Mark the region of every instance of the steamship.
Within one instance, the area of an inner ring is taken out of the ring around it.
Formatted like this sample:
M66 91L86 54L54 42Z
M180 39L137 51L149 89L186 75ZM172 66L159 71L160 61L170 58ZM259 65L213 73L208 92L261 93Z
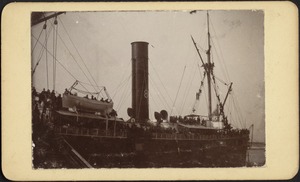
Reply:
M93 93L80 90L75 86L79 83L78 79L63 95L61 107L52 111L51 121L54 126L53 132L56 137L60 137L72 147L88 167L188 167L238 167L246 165L246 157L249 139L249 130L243 129L233 129L224 112L224 106L232 88L232 82L225 97L222 101L219 95L216 96L218 101L216 112L212 112L212 90L211 86L215 79L213 70L215 65L211 62L211 51L209 27L208 28L208 42L207 59L204 60L193 38L192 40L201 61L204 74L199 90L196 94L196 101L200 97L205 76L207 80L209 107L207 116L198 115L193 111L190 115L182 116L168 116L167 111L163 110L154 114L156 120L155 124L149 120L149 98L148 67L148 42L138 41L131 43L132 55L132 106L126 110L130 119L126 120L117 117L117 113L113 108L113 102L104 86L102 89L105 98L100 99L100 92ZM91 99L76 95L73 90L92 96ZM56 18L59 14L49 16L49 18Z

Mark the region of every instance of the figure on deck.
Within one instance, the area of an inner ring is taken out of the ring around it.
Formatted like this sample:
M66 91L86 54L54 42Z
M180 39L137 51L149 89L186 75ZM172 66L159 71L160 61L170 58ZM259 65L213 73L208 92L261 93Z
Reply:
M66 94L66 95L70 93L67 89L66 87L64 94Z

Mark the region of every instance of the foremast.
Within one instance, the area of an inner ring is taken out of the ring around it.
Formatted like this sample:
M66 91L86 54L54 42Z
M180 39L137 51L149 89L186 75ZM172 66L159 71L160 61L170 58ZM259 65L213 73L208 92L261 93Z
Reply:
M207 57L207 62L204 66L207 73L208 90L208 115L210 122L212 119L212 106L211 89L211 74L213 70L214 64L211 63L211 47L210 40L209 23L209 15L207 11L207 23L208 33L208 50L206 51Z
M207 62L204 62L204 61L196 44L196 43L191 35L191 37L198 54L202 63L202 67L204 68L204 76L202 82L201 80L201 85L199 91L196 96L196 100L199 100L199 96L201 93L202 88L203 84L203 80L205 79L205 76L207 76L208 92L208 115L209 121L212 121L213 114L212 109L212 90L211 92L212 86L212 80L215 85L215 79L213 71L214 65L214 64L211 59L211 40L209 22L209 13L207 12L207 30L208 42L207 40L208 49L206 50L207 58ZM217 108L219 115L223 117L222 121L226 124L226 118L224 112L224 106L228 96L229 92L231 91L232 83L231 83L225 98L223 102L221 102L219 94L218 94L215 86L214 90L215 88L216 95L218 102L218 106ZM194 105L193 109L193 113L196 110Z

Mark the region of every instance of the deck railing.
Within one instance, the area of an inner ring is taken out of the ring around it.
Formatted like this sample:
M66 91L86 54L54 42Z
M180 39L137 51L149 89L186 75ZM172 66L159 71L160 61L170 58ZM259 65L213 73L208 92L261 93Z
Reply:
M152 139L163 140L209 140L226 139L230 139L244 137L248 137L245 133L245 135L240 134L238 135L205 135L187 134L181 134L175 133L171 134L161 133L152 133Z
M94 128L94 129L69 127L57 127L56 126L55 131L58 134L65 135L82 136L98 137L102 137L119 138L126 138L127 136L127 132L125 131L119 131L113 132L109 130L102 130Z
M83 128L67 127L57 127L56 126L55 131L57 134L66 135L80 136L99 137L120 138L127 138L127 131L123 130L115 131L115 132L108 130L102 130L94 128L94 129ZM184 134L178 133L152 133L151 139L162 140L210 140L227 139L231 139L244 137L248 137L248 135L244 134L224 135L220 134L216 135L194 134L188 133Z

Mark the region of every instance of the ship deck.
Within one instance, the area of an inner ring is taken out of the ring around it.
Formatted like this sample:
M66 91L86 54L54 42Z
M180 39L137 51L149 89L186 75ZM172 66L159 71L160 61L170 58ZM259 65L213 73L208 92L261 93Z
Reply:
M124 139L128 138L128 132L126 131L119 131L103 130L94 128L92 129L72 127L68 128L64 127L56 127L55 129L55 133L59 135L70 136L90 137L109 138L115 138ZM249 137L246 134L242 135L214 135L196 134L188 133L184 134L180 133L164 133L152 132L150 136L151 139L156 140L184 140L197 141L218 140L229 140L241 138L245 138Z

